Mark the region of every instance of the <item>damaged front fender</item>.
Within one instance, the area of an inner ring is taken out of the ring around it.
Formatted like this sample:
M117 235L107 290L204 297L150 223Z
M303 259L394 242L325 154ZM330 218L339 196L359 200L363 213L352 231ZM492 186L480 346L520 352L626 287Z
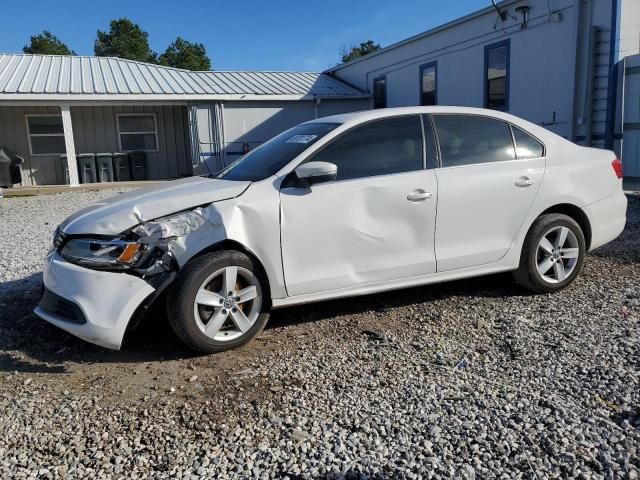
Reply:
M213 207L213 205L205 208L200 207L193 210L144 223L134 229L133 233L137 235L139 242L152 248L161 248L171 255L177 263L178 267L182 267L193 255L226 238L226 233L222 220Z
M195 256L223 242L229 241L241 246L260 262L268 278L270 291L275 299L286 295L282 270L280 244L279 189L270 182L258 182L247 192L239 197L217 202L173 215L142 223L132 230L139 242L163 252L163 256L158 258L160 268L166 269L168 256L173 263L173 270L177 271ZM146 278L159 271L155 265L153 270L142 273Z

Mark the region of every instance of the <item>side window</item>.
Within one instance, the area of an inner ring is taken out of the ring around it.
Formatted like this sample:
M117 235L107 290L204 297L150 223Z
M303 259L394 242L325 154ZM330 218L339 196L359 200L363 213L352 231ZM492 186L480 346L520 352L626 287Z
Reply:
M446 167L503 161L515 159L515 153L509 125L501 121L485 117L468 115L433 115L439 143L442 166Z
M512 129L516 145L516 156L520 159L538 158L544 156L544 147L540 142L524 131L512 125Z
M374 109L382 108L386 108L387 104L386 77L380 77L373 80L373 105Z
M422 135L420 119L417 115L384 119L358 126L339 137L315 155L310 161L322 161L337 164L337 180L351 179L413 171L422 169Z
M120 137L120 151L126 151L141 150L153 152L158 150L157 126L155 114L118 114L117 116L119 139Z
M31 154L35 155L56 154L62 154L66 152L63 125L61 115L27 115L27 120L29 140Z
M423 106L437 105L437 62L433 62L420 67L420 86L421 90L420 95L420 104Z
M509 108L509 74L510 52L510 41L506 40L495 44L489 45L485 47L485 99L484 104L485 108L507 111Z

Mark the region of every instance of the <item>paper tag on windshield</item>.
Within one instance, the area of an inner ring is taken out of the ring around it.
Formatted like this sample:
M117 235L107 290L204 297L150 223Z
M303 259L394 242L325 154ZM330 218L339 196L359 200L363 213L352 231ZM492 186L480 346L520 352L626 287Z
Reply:
M293 143L306 144L310 142L315 139L318 135L294 135L285 142L288 143Z

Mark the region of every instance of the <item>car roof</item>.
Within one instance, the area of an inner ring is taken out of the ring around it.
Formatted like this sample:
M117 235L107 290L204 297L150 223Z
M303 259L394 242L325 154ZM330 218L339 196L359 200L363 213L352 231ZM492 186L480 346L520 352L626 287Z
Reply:
M508 113L494 110L474 107L446 106L415 106L411 107L398 107L359 111L318 118L304 123L338 123L347 126L351 126L373 120L401 115L418 114L452 114L477 115L490 117L509 122L537 136L549 139L551 137L555 140L563 139L552 132L540 126Z
M513 118L512 115L493 110L471 107L445 106L414 106L412 107L397 107L358 111L323 117L312 120L306 123L358 123L376 119L394 116L410 114L427 114L446 113L467 114L482 115L505 119L505 120Z

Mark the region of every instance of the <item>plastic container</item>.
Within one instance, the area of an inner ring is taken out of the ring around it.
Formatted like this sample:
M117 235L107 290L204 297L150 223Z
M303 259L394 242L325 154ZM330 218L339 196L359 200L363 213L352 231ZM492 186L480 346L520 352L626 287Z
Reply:
M25 160L21 157L20 157L7 148L3 147L0 150L0 187L12 187L14 184L21 183L21 175L20 166Z
M148 172L146 152L142 151L133 151L129 153L131 165L131 171L132 179L135 181L148 179Z
M64 154L60 156L59 163L59 168L62 173L64 180L64 184L69 185L70 183L69 173L68 166L67 156L68 155Z
M97 153L96 156L97 178L98 182L102 183L109 182L114 182L113 153Z
M131 164L128 153L123 153L119 152L113 154L113 170L115 181L121 182L122 181L132 181Z
M80 183L97 183L97 179L95 159L95 155L92 153L83 153L77 155L78 173Z

